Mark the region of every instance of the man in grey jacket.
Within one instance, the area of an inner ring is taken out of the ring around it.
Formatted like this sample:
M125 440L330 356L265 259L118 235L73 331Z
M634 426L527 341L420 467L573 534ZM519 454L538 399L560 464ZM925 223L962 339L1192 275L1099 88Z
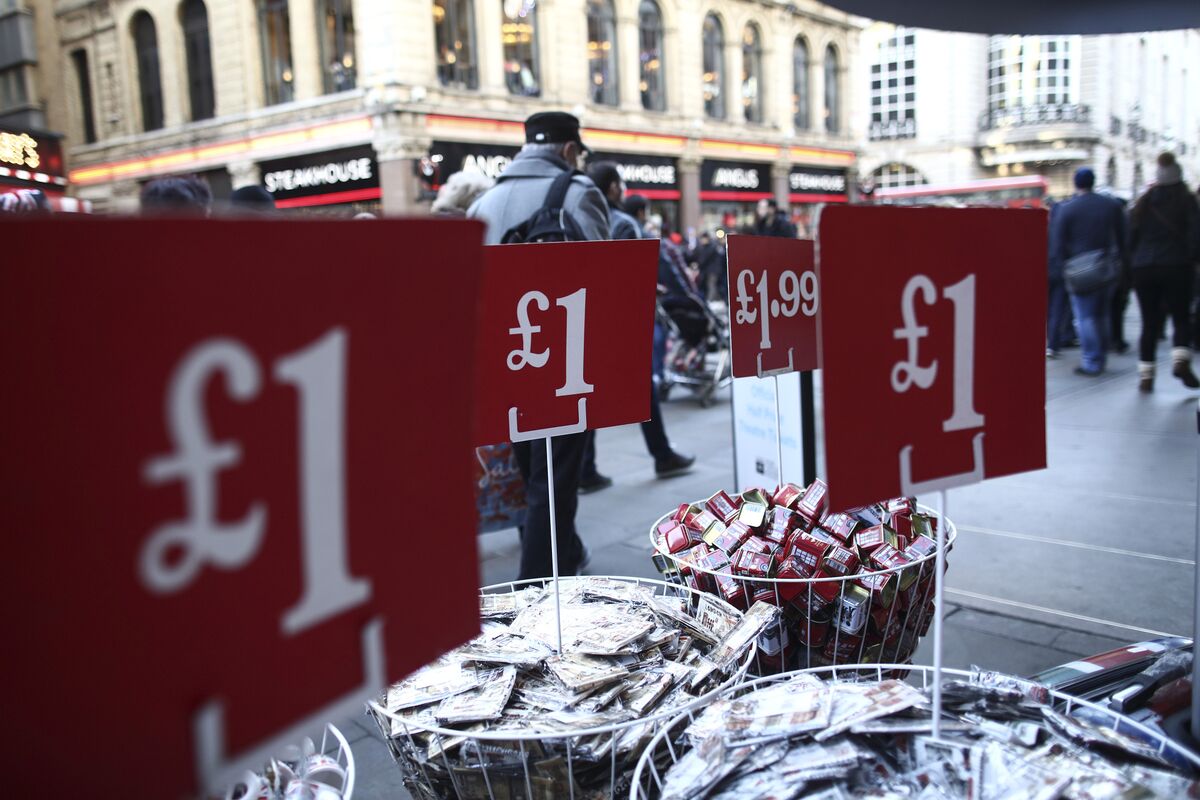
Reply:
M578 118L563 112L540 112L525 121L526 144L497 181L496 185L472 204L467 215L487 222L486 245L499 244L508 230L520 224L542 208L554 179L566 170L578 169L586 150L580 138ZM552 575L550 536L550 482L546 467L545 440L514 443L514 453L526 485L527 515L520 532L522 553L519 579L526 580ZM583 570L589 560L587 550L574 527L587 433L553 437L554 470L553 485L560 574L571 575ZM581 173L573 178L564 201L564 211L570 215L588 240L609 240L609 222L605 199L591 180Z

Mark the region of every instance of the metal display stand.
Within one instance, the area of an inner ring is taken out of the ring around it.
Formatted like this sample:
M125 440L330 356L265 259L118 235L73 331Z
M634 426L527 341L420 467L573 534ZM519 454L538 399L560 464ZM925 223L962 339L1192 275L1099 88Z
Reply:
M224 796L226 800L256 800L261 797L270 798L299 797L338 798L342 800L351 800L356 782L356 766L353 753L345 737L335 725L328 723L324 726L319 748L307 737L295 758L282 757L275 760L285 763L297 773L291 784L282 786L279 775L274 776L277 785L270 785L265 777L249 771L240 783L230 788ZM303 792L294 795L296 782L304 783Z

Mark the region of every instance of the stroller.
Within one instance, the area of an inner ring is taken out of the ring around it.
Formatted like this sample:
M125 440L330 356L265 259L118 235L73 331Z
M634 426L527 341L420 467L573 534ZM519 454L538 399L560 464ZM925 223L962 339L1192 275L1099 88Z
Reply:
M698 299L682 300L665 307L661 297L656 308L657 319L667 332L667 346L662 381L659 386L659 399L666 401L676 385L690 390L704 409L715 403L715 393L732 382L728 321L728 310L723 302L706 303Z

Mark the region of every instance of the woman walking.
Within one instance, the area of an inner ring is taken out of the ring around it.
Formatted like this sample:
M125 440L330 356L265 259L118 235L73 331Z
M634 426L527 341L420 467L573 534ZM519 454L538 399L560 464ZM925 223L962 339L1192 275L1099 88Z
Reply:
M1182 181L1181 169L1172 153L1163 153L1158 158L1156 182L1137 202L1131 216L1130 249L1132 253L1133 281L1141 311L1142 321L1139 355L1139 391L1153 391L1157 336L1162 327L1164 313L1169 314L1173 329L1172 350L1173 374L1189 388L1200 388L1200 383L1191 367L1191 338L1189 312L1194 280L1194 264L1200 244L1200 207Z

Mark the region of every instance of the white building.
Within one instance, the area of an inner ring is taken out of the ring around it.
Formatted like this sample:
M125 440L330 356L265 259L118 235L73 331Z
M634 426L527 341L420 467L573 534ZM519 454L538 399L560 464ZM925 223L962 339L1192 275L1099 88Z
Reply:
M883 188L918 184L957 185L980 179L1043 175L1051 197L1071 193L1073 172L1082 165L1095 168L1100 186L1126 198L1137 195L1154 176L1154 160L1160 151L1172 150L1183 164L1186 178L1194 183L1200 175L1200 30L1101 36L992 36L903 28L877 22L862 33L862 62L855 77L857 90L863 93L854 129L866 145L860 164L860 178Z

